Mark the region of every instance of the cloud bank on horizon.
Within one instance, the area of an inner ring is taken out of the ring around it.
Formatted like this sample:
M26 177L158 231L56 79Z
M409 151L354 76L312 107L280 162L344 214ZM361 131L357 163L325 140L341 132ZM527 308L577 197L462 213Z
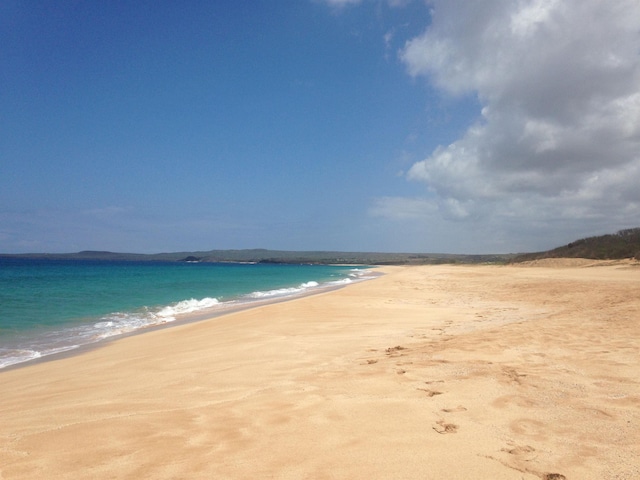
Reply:
M604 233L627 226L640 226L640 3L633 0L532 0L528 1L490 0L470 3L463 0L431 0L432 22L422 34L409 40L398 54L409 75L425 80L451 97L476 96L482 108L478 118L458 140L438 147L428 156L412 165L405 177L425 184L432 195L422 198L379 198L372 213L401 221L411 219L432 222L444 229L443 218L497 231L513 237L518 231L526 235L550 235L561 226L564 231ZM330 4L345 6L361 2L330 0Z

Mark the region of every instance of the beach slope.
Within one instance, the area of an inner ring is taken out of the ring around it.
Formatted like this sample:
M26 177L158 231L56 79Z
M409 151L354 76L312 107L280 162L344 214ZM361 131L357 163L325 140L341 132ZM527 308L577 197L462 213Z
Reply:
M640 479L640 267L631 263L555 262L551 265L384 267L386 275L342 289L124 338L82 354L0 372L0 479L71 478L364 479Z

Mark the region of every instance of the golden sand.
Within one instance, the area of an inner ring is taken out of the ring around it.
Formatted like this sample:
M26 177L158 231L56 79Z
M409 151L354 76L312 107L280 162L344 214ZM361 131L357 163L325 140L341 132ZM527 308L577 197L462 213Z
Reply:
M557 262L551 265L387 267L385 276L334 291L125 338L79 355L0 372L0 479L254 479L263 478L286 479L640 479L640 267L631 263Z

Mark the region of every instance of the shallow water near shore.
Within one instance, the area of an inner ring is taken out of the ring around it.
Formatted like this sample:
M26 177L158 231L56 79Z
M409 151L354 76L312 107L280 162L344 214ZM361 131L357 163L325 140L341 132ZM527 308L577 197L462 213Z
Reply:
M231 307L293 296L342 285L367 278L369 271L366 267L307 265L137 262L13 259L0 259L0 368L65 351L150 327L169 323L194 314L215 314Z

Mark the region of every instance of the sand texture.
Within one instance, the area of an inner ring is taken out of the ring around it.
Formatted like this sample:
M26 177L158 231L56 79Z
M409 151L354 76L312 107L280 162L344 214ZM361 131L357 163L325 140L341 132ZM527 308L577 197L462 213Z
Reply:
M385 268L386 276L330 292L125 338L79 355L0 372L0 479L260 479L454 479L529 480L640 479L640 267L629 263L560 262L524 266L438 266Z

